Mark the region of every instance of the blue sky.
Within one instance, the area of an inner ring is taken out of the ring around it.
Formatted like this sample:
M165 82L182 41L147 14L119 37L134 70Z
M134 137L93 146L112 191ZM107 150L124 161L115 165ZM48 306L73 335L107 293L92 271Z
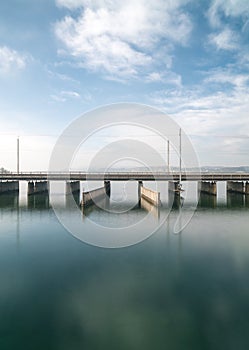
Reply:
M166 112L189 134L197 151L202 165L249 165L249 74L249 0L243 0L176 0L172 1L156 0L117 1L113 0L10 0L0 2L0 147L0 164L12 170L15 166L15 138L20 134L23 162L23 168L27 169L32 157L33 167L44 168L55 139L74 118L91 109L106 104L120 102L137 102L157 107Z

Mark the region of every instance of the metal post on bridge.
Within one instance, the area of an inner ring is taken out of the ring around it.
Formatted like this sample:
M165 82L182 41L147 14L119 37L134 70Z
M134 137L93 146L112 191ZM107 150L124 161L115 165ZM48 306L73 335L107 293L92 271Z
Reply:
M182 150L182 146L181 133L181 129L180 127L179 134L179 183L181 187L181 182L182 176L181 171L182 173L182 155L181 157Z
M167 144L167 160L168 170L168 174L170 171L170 143L168 139Z
M19 174L20 160L20 150L19 145L20 147L19 142L19 135L17 138L17 174Z

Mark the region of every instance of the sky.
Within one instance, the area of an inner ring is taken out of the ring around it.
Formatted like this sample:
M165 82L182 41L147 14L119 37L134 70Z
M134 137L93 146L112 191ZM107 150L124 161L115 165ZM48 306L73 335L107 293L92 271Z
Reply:
M57 138L72 120L86 112L103 105L124 102L140 103L158 108L175 120L191 139L198 155L201 165L227 165L232 166L249 165L249 0L125 0L8 0L0 3L0 165L10 170L16 170L16 137L20 136L21 170L43 170L47 168L51 150Z

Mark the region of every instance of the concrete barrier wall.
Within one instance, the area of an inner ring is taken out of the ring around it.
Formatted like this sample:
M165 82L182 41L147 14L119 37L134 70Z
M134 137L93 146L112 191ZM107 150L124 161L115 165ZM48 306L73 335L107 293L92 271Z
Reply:
M96 201L106 196L106 188L104 185L104 187L96 189L91 191L85 192L82 193L82 200L81 204L82 206L86 206L94 203L94 201Z
M145 199L151 203L157 206L161 205L160 204L160 193L155 191L153 191L149 189L142 186L140 186L141 194L140 198L144 198Z
M160 215L160 210L159 206L157 206L153 204L147 200L143 198L141 198L141 200L140 204L141 208L142 208L148 212L150 212L154 215L153 216L159 219Z
M6 181L2 182L1 180L0 185L0 193L4 193L19 192L19 182L17 181Z

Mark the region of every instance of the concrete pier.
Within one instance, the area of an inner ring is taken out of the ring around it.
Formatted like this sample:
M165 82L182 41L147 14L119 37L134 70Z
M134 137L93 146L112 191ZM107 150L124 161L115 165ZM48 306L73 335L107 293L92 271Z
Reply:
M143 181L138 181L138 201L139 207L141 204L141 188L143 185Z
M235 181L227 181L227 192L233 193L237 193L244 194L245 192L245 187L247 186L245 186L243 181L239 182Z
M246 196L247 195L249 195L249 182L247 182L249 181L245 182L244 188Z
M180 193L179 190L179 182L177 181L169 181L168 184L168 192L170 193L174 192L172 193Z
M109 197L110 197L111 193L111 186L110 181L104 181L104 186L106 195Z
M107 196L109 197L108 193L110 193L110 184L105 184L105 186L91 191L84 192L82 193L82 197L81 206L84 207L95 203L95 201L102 199Z
M201 192L199 198L198 205L199 207L210 208L216 208L217 206L217 196L212 195L210 196L209 194Z
M19 181L1 181L0 184L0 194L4 193L3 194L15 192L19 192Z
M66 195L73 194L80 192L80 181L70 181L66 182Z
M149 190L151 189L146 188L140 183L138 184L140 192L139 198L140 202L142 198L145 199L152 204L156 206L160 206L161 203L160 198L160 193L155 191Z
M32 180L32 182L28 182L28 196L36 194L44 193L48 193L49 191L49 185L48 181L33 182Z
M230 208L243 208L245 205L245 195L241 193L233 192L227 192L227 207Z
M182 202L182 198L180 192L169 191L168 194L168 203L169 207L175 209L179 209L181 206Z
M198 182L198 190L199 192L207 194L216 196L217 194L217 185L215 181L210 182L208 181L200 181L202 182Z

